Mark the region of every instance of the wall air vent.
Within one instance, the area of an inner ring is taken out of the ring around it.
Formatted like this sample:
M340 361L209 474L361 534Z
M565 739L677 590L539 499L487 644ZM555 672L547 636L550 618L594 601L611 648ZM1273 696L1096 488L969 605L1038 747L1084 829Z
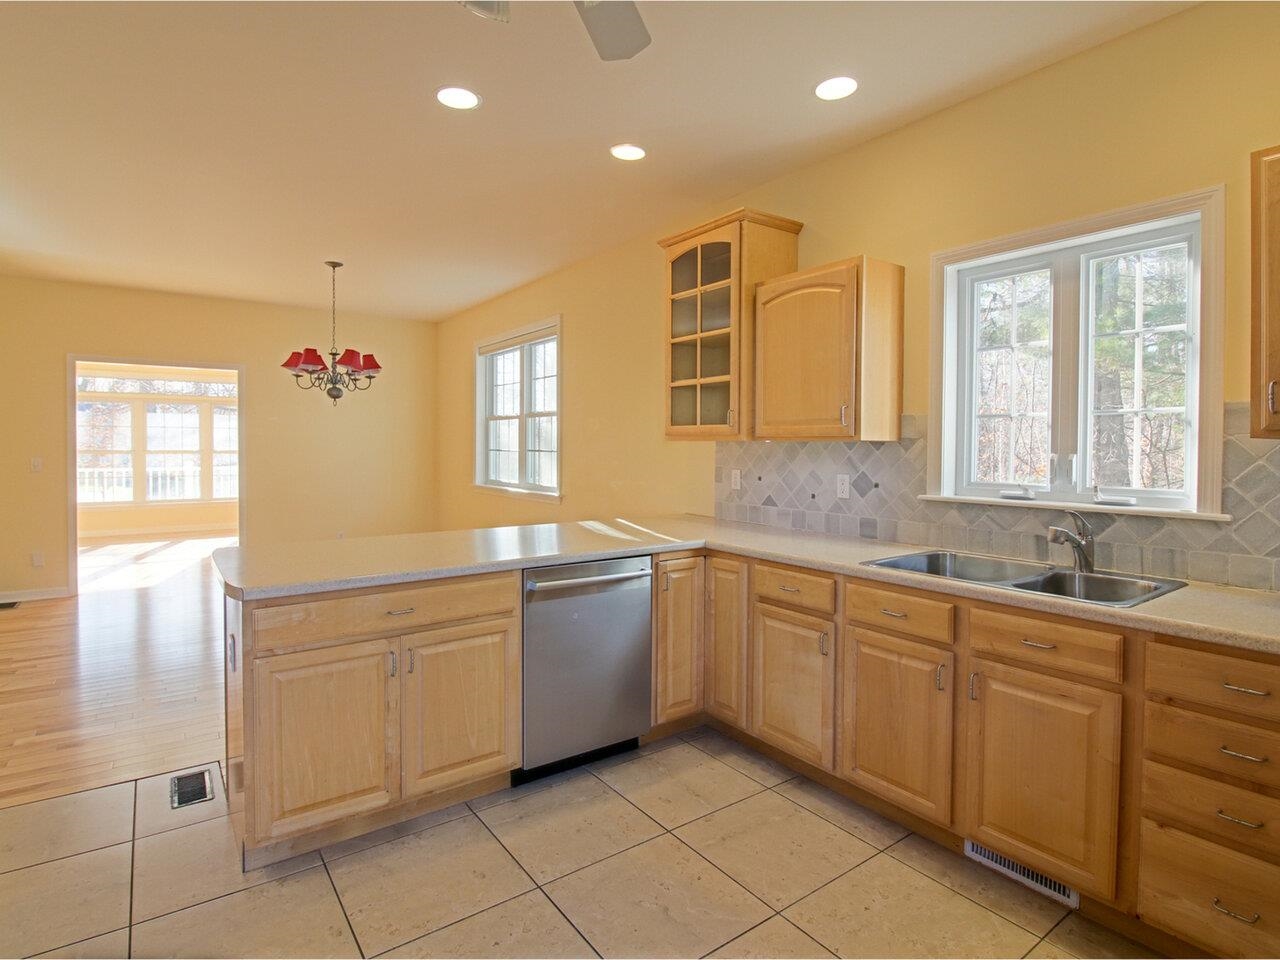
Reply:
M1068 886L982 845L970 839L965 839L964 852L967 857L1030 888L1031 889L1072 909L1078 909L1080 900L1079 893Z

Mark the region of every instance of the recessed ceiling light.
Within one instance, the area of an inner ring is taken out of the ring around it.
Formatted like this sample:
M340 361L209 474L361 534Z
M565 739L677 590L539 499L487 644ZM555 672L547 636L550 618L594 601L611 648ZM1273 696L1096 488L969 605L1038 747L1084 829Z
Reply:
M646 151L641 147L637 145L628 143L623 143L610 146L610 152L612 156L620 160L629 161L634 161L642 159L646 156Z
M437 91L436 98L442 104L453 109L462 110L470 110L480 106L481 98L472 91L459 87L443 87Z
M829 101L841 99L849 96L856 91L858 86L857 81L850 77L839 76L827 79L818 84L814 92L818 98Z

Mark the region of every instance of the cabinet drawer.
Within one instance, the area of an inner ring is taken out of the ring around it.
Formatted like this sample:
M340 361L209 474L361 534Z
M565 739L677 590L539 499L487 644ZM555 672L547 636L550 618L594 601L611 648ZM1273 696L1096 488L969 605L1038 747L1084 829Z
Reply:
M459 579L400 590L365 593L346 597L260 608L253 611L254 649L258 652L277 650L313 643L382 633L403 632L427 625L509 613L516 605L515 577L510 573L494 576Z
M1141 829L1138 907L1142 919L1227 956L1280 956L1280 903L1275 892L1280 889L1280 867L1145 819Z
M1145 746L1148 753L1185 762L1270 787L1280 788L1280 734L1241 723L1207 716L1190 711L1148 701L1145 710Z
M1118 634L983 609L973 609L970 619L970 643L973 650L992 653L1028 663L1055 668L1086 677L1117 682L1122 680L1123 636Z
M1199 703L1251 716L1280 722L1280 664L1263 663L1215 653L1189 649L1162 643L1148 644L1146 667L1146 689L1148 693Z
M754 573L754 589L756 597L780 602L830 614L835 613L835 579L828 577L817 576L763 564L757 564Z
M1252 847L1265 854L1280 856L1280 800L1147 760L1143 764L1142 804L1145 812L1156 819L1181 823L1221 838Z
M948 643L953 641L954 605L933 599L869 587L858 581L848 581L845 597L845 615L848 620L910 634L927 639Z

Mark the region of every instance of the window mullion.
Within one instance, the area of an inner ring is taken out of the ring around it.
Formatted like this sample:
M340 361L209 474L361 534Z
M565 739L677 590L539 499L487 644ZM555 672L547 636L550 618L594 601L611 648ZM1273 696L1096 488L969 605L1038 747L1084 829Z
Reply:
M517 444L518 448L519 482L522 486L530 486L530 477L528 467L528 412L530 405L530 376L532 368L530 351L526 343L519 348L521 378Z
M1057 495L1078 493L1080 473L1080 425L1084 414L1082 393L1087 393L1087 375L1084 371L1088 355L1081 338L1082 282L1080 257L1070 251L1063 251L1053 258L1053 310L1052 331L1050 450L1053 465L1049 489Z

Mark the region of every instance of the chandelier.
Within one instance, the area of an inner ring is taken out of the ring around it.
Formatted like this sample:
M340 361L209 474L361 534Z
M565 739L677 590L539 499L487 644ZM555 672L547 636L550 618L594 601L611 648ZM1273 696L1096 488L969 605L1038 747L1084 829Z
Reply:
M326 364L316 347L292 352L282 366L292 374L301 389L323 388L335 405L344 393L368 389L382 369L373 354L361 354L356 350L348 347L340 356L336 346L336 270L344 264L337 261L324 261L331 270L331 338L330 363Z

